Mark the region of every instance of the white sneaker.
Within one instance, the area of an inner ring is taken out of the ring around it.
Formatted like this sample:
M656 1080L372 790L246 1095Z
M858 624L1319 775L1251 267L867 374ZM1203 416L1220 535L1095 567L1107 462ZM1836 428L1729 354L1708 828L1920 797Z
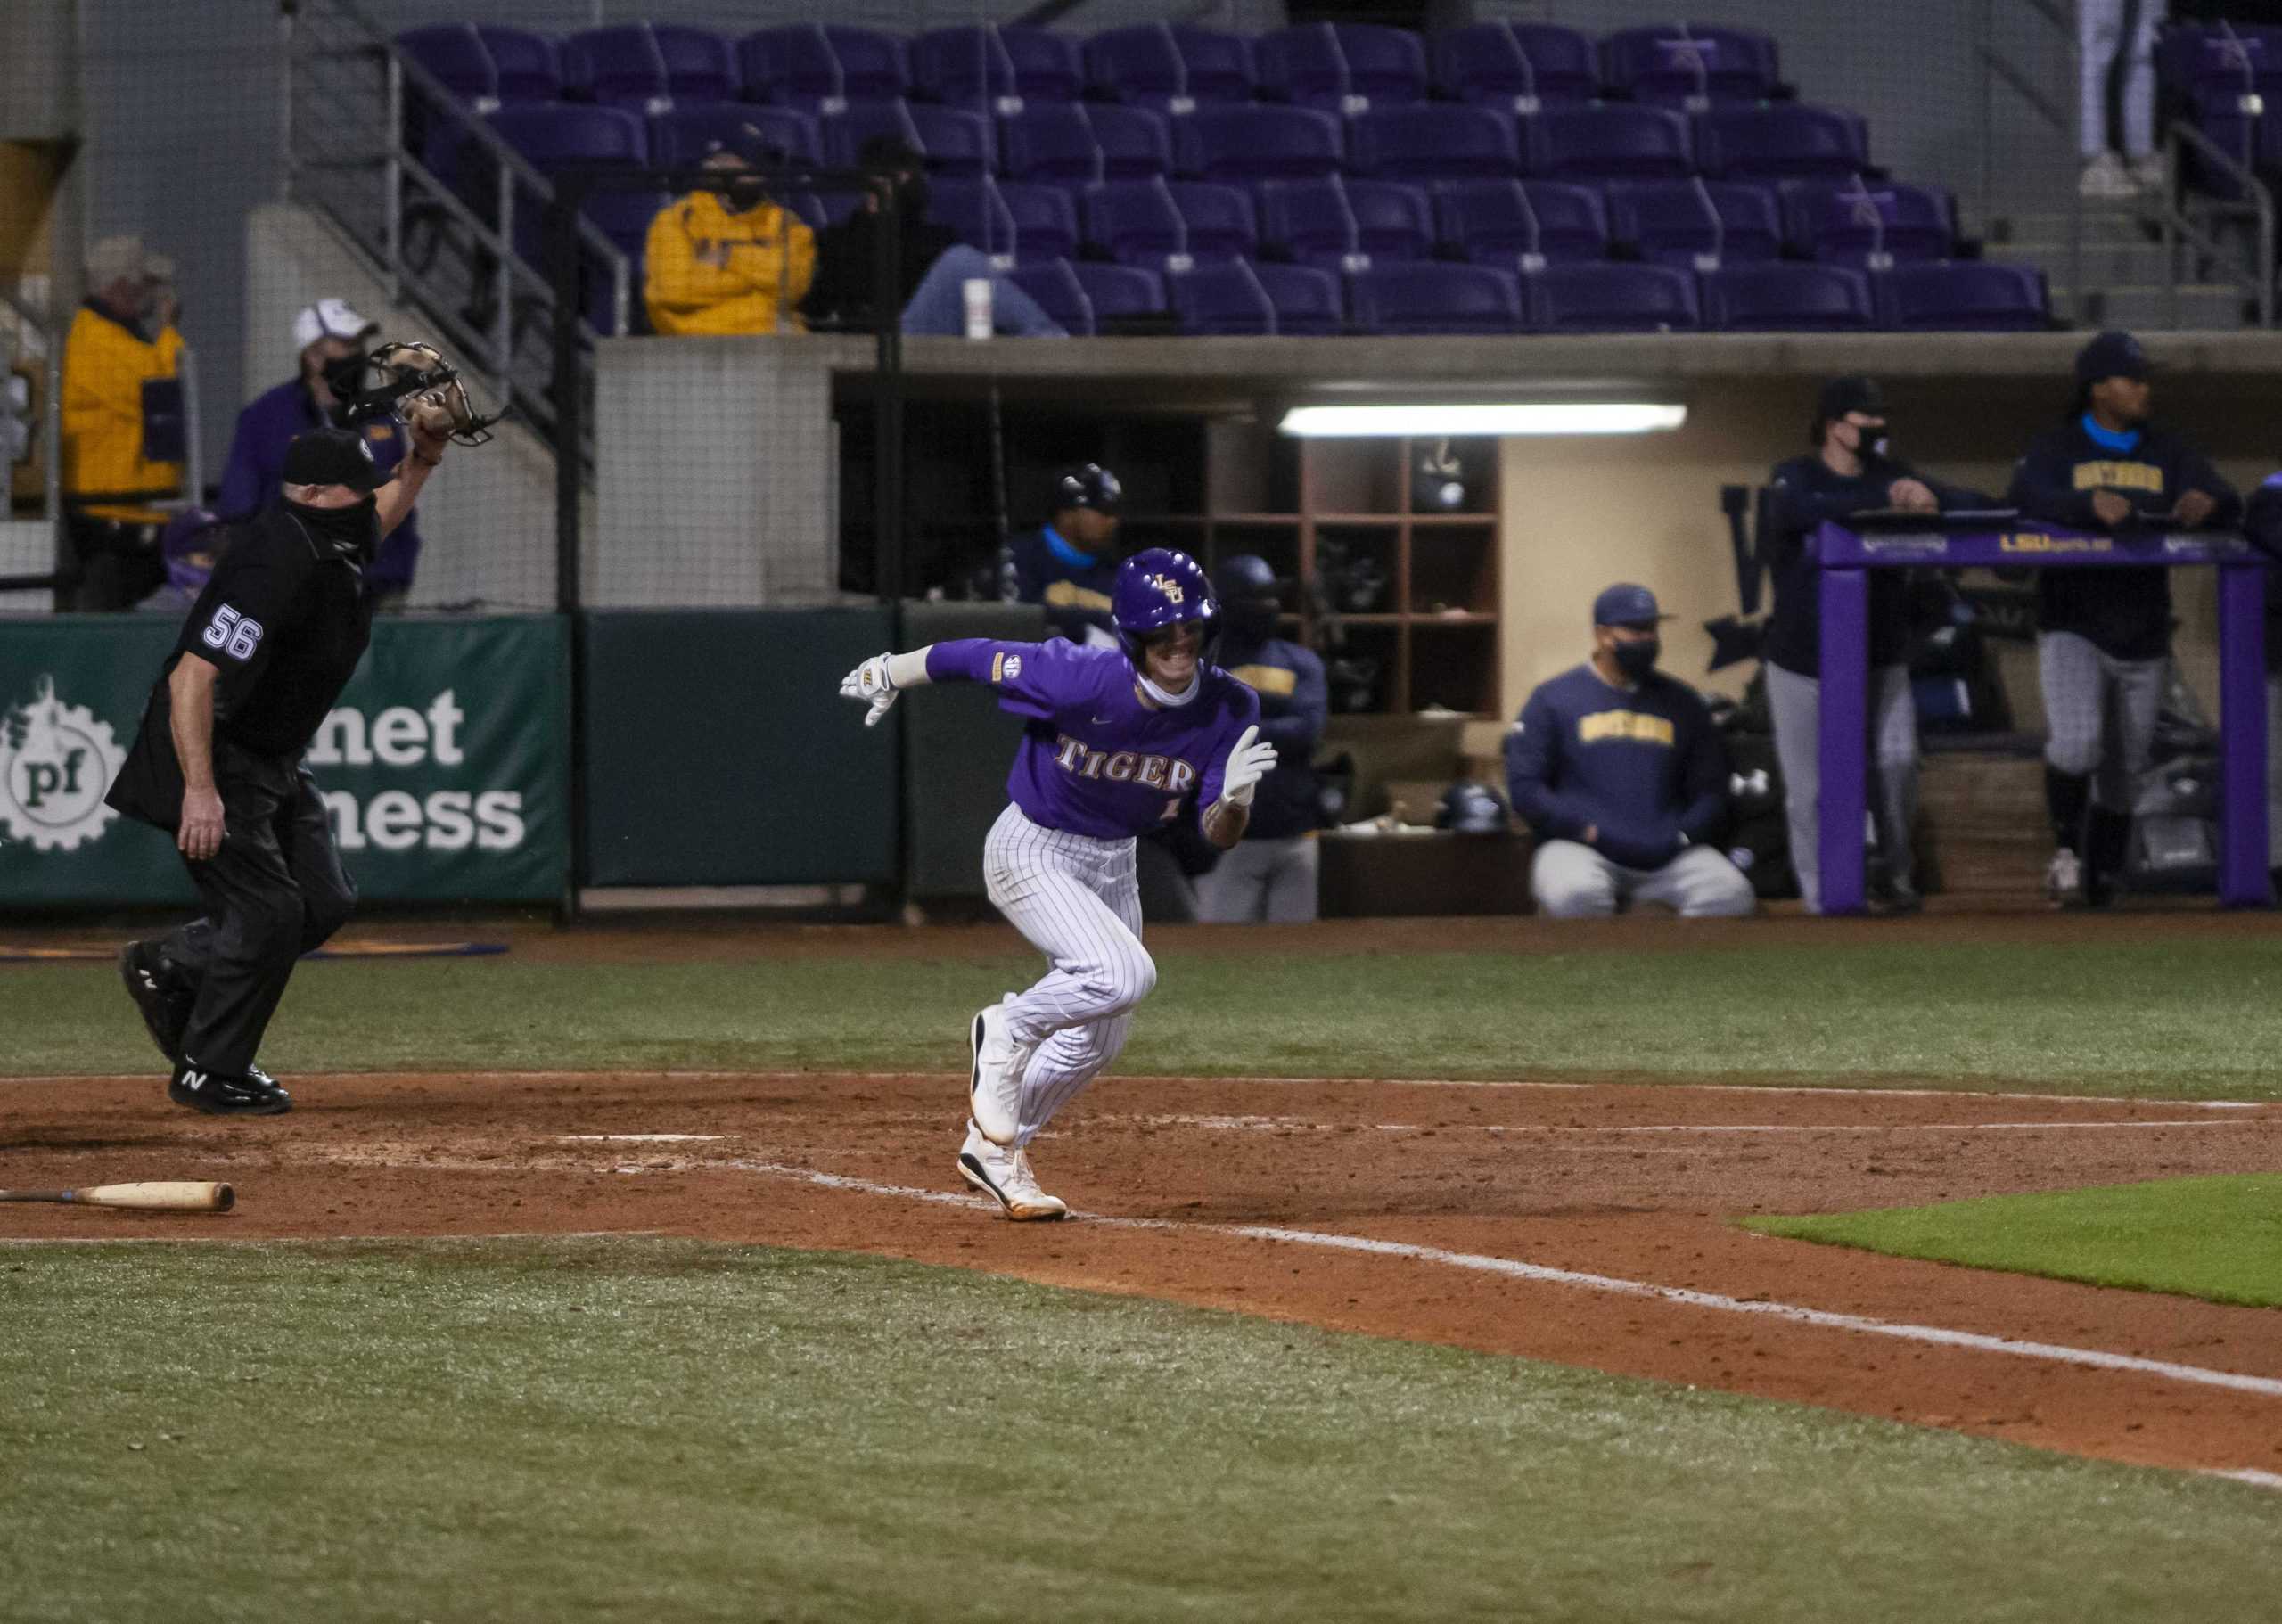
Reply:
M2134 196L2138 189L2119 155L2111 151L2102 152L2089 162L2080 175L2079 195L2088 199L2121 199Z
M2048 864L2045 879L2045 887L2048 901L2055 907L2064 906L2078 899L2081 892L2081 870L2078 855L2064 848L2056 849Z
M1012 1145L1019 1133L1022 1081L1030 1056L1030 1046L1016 1044L1009 1034L1002 1005L993 1004L978 1012L971 1023L971 1112L984 1138L998 1145Z
M2141 191L2160 191L2166 187L2170 181L2169 168L2164 156L2159 152L2151 152L2131 161L2129 167L2129 176L2134 185Z
M1009 1218L1014 1221L1049 1221L1063 1218L1069 1211L1065 1202L1041 1190L1022 1150L1002 1148L985 1138L977 1124L972 1122L958 1161L958 1171L968 1185L997 1200Z

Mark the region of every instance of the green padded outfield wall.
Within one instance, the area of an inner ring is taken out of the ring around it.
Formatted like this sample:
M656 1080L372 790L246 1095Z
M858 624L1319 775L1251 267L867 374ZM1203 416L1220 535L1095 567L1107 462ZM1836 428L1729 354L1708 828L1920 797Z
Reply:
M324 793L346 866L367 901L558 901L569 875L567 626L555 617L402 617L376 621L372 646L306 758ZM0 906L189 904L195 895L168 836L112 814L101 800L137 728L152 683L180 627L174 615L78 615L0 619Z
M874 729L862 726L862 709L837 695L841 677L891 644L890 614L881 607L814 610L595 611L585 619L587 863L582 883L601 887L891 882L896 878L898 727L907 704Z
M906 698L892 714L905 717L907 893L915 898L983 896L981 848L984 837L1006 804L1006 779L1022 734L1022 721L999 709L995 694L987 687L959 684ZM1038 641L1047 634L1043 611L1037 605L913 602L903 604L904 622L899 646L916 647L953 638L986 637L1008 641Z

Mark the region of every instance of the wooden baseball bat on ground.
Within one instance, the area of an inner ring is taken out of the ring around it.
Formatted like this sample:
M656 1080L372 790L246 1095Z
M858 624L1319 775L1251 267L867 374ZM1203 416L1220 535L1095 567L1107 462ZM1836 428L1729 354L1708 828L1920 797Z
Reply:
M212 1182L159 1181L114 1184L62 1190L0 1190L0 1202L29 1202L80 1204L113 1208L187 1212L229 1211L234 1204L234 1191L230 1184Z

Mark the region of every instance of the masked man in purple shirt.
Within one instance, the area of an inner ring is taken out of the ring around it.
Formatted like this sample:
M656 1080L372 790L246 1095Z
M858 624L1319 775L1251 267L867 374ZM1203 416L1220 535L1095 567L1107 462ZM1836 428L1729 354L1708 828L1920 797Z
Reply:
M1211 842L1227 850L1242 839L1260 781L1276 765L1276 748L1259 739L1259 700L1251 689L1211 664L1220 611L1203 570L1184 553L1153 547L1125 561L1112 591L1118 648L965 639L871 658L842 679L841 694L867 703L866 726L877 722L906 688L930 682L977 681L999 689L1001 707L1026 721L1008 783L1011 801L985 841L985 879L991 901L1050 962L1050 971L1032 986L977 1013L971 1024L970 1118L958 1173L1017 1221L1061 1218L1066 1203L1039 1189L1025 1146L1123 1047L1135 1006L1153 988L1157 970L1144 946L1135 864L1136 836L1172 820L1192 818Z

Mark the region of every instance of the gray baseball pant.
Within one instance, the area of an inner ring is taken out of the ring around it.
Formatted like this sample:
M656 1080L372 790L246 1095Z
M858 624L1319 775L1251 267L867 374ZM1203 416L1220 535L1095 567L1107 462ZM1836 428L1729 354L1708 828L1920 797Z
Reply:
M1317 917L1319 842L1312 835L1275 839L1246 840L1222 854L1215 867L1197 880L1200 921L1211 923L1310 923Z
M1555 840L1539 844L1532 861L1531 890L1539 912L1555 918L1605 917L1615 913L1621 904L1632 901L1661 903L1684 917L1733 917L1751 915L1757 901L1750 882L1724 855L1708 846L1691 846L1659 868L1649 871L1618 864L1579 841Z
M2049 632L2038 634L2039 669L2049 732L2044 759L2055 771L2075 778L2095 774L2094 803L2109 811L2128 814L2133 805L2133 785L2148 767L2169 665L2168 657L2129 661L2107 655L2089 639L2069 632Z
M1887 878L1897 886L1910 886L1914 877L1912 832L1917 800L1917 721L1906 664L1875 667L1867 674L1867 695L1869 732L1867 800ZM1785 780L1785 810L1791 860L1808 913L1819 913L1819 680L1784 669L1770 661L1764 666L1778 760Z

